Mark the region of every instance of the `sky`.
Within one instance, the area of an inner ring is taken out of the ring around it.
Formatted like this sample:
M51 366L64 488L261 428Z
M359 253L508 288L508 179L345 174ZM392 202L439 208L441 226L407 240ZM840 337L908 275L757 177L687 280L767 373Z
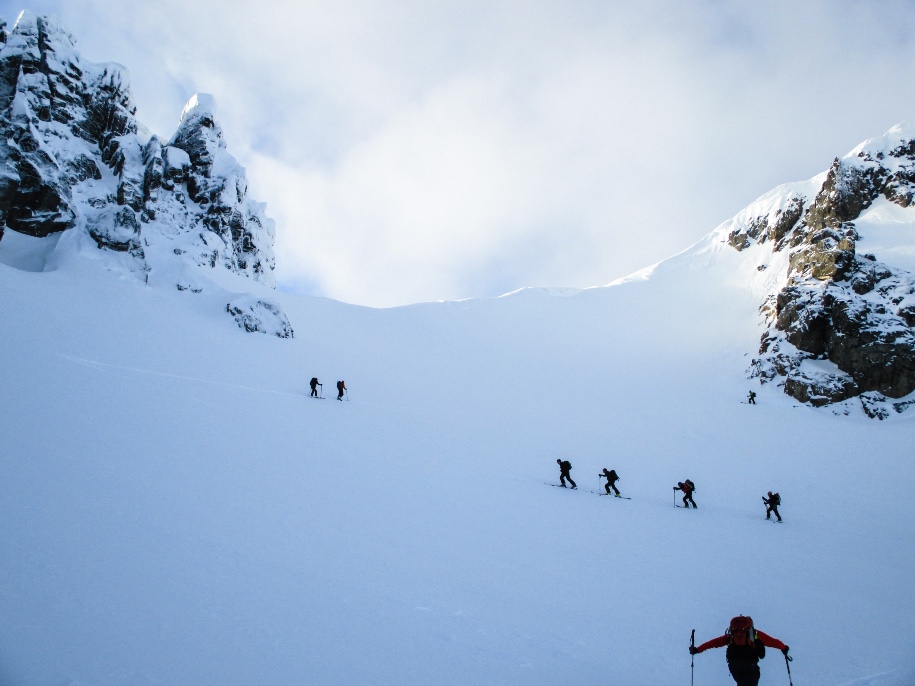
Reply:
M297 2L40 0L29 5L0 0L0 15L12 24L21 9L57 15L74 35L83 58L95 62L115 61L129 67L139 119L159 137L171 137L185 102L197 91L213 94L230 152L247 168L250 193L276 221L277 288L373 306L493 296L528 286L599 286L678 253L778 184L812 177L861 142L915 115L915 4L912 0L769 2L642 0L637 2L381 1Z

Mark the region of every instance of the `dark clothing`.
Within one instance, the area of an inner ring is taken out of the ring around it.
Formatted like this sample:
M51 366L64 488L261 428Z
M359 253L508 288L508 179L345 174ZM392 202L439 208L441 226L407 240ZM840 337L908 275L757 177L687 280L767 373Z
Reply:
M766 519L770 519L770 515L774 513L780 523L782 520L777 508L780 503L780 496L777 494L770 494L768 499L763 496L763 500L766 505Z
M709 641L697 647L694 652L701 653L708 649L727 646L726 658L730 672L735 681L737 686L757 686L760 676L760 672L758 664L759 659L756 646L751 644L744 646L732 645L730 636L726 634ZM764 646L777 649L785 652L788 648L783 642L760 631L755 629L756 640Z
M755 401L756 393L750 390L748 398L748 403L751 404L756 404Z
M570 475L571 464L568 460L563 461L557 460L561 471L560 477L561 485L565 488L567 479L573 488L577 488L576 484Z
M312 378L310 383L311 389L311 396L318 397L317 386L320 385L317 378Z
M698 509L692 497L692 494L695 489L691 482L688 479L687 482L679 483L675 490L681 490L684 494L682 499L684 506L688 509L691 503L694 509Z
M615 482L619 480L619 476L616 474L615 470L610 470L608 473L608 470L604 469L602 475L607 479L607 483L605 486L606 493L610 494L611 487L615 493L615 495L619 496L620 492L615 485Z
M746 661L728 661L728 667L731 674L736 683L736 686L757 686L760 678L760 669L757 663Z
M344 393L346 389L344 381L338 381L337 384L338 395L337 399L342 401Z

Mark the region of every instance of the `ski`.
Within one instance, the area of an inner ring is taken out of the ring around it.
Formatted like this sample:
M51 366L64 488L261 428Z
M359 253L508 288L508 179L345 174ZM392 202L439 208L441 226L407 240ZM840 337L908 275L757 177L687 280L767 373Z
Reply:
M544 482L546 485L558 488L565 488L571 491L577 491L585 493L589 493L599 495L603 495L596 491L578 487L565 487L559 484L550 483Z
M615 495L583 488L578 488L566 487L559 484L544 482L545 484L553 487L562 488L567 488L570 490L575 490L587 493L595 494L600 496L611 495ZM621 496L614 496L623 499L631 500L631 497Z

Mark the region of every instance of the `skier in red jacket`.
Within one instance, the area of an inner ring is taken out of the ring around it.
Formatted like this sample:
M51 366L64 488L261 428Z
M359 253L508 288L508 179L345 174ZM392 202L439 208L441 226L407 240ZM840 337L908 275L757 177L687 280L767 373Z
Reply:
M691 504L694 509L698 509L693 499L692 494L695 490L695 486L691 480L687 479L683 482L679 482L677 486L673 487L673 491L680 490L684 493L683 499L684 507L688 510Z
M728 630L724 635L710 640L697 647L690 645L690 653L694 655L708 649L727 646L726 657L730 673L738 686L757 686L760 678L759 660L765 656L765 647L778 649L787 656L789 648L782 641L755 629L751 618L741 615L732 619Z

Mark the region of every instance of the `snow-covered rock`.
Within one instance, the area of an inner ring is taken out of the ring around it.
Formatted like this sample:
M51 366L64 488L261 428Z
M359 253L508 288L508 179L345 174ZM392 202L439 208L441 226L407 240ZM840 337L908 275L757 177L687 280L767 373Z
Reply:
M887 398L902 398L915 390L915 278L905 265L892 264L857 248L862 239L880 234L887 223L915 228L915 122L896 126L884 136L867 141L840 160L836 159L828 171L803 184L791 184L775 189L716 230L735 250L761 250L765 269L776 264L781 276L761 307L766 322L758 357L753 363L752 374L764 382L776 380L796 399L816 405L840 402L858 395L869 416L882 418L886 414L873 408ZM892 260L898 253L885 249L886 258ZM827 361L831 364L811 367L812 361ZM911 232L905 239L911 245Z
M102 250L128 254L136 262L131 270L142 275L156 269L174 273L175 267L162 261L178 261L192 266L220 267L274 287L274 223L264 213L264 205L248 198L246 172L227 151L222 131L215 119L214 97L202 93L192 97L182 113L177 130L166 145L138 122L126 68L116 64L95 64L84 61L76 51L74 39L54 18L23 12L10 32L0 26L0 240L6 228L27 236L42 237L69 230L86 232Z
M226 310L235 320L239 327L248 332L257 332L274 335L281 338L292 338L294 333L288 319L278 304L272 301L247 297L242 297L227 304Z

